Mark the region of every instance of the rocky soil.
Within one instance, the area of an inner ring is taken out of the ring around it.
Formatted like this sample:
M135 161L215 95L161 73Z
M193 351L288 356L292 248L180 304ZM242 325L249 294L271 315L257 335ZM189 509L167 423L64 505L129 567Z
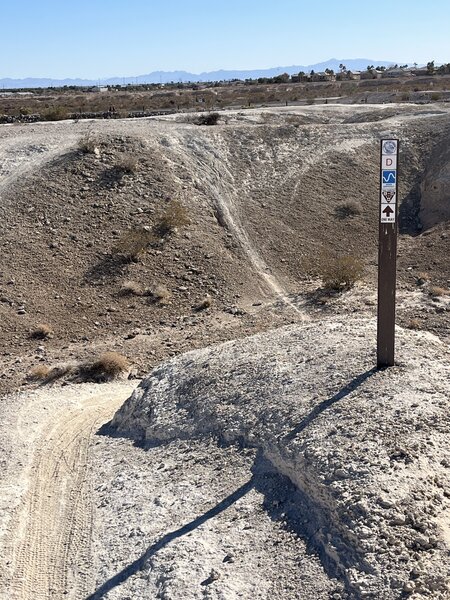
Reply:
M250 448L257 452L250 470L257 474L254 484L258 490L259 478L286 477L295 485L297 495L291 495L289 509L275 515L268 504L263 507L275 520L284 520L301 540L317 552L330 583L339 581L345 588L333 597L392 599L404 597L449 598L449 507L450 462L448 451L450 372L448 347L432 335L398 330L398 366L380 372L373 368L374 323L365 319L346 318L301 326L292 326L203 350L190 352L158 367L145 379L114 417L111 428L119 434L129 436L146 447L149 464L163 447L183 441L215 439L220 447ZM276 596L282 598L313 597L301 581L296 589ZM211 598L227 598L228 572L224 581L216 580ZM201 598L197 576L184 584L188 597ZM166 568L143 554L141 567L151 568L152 576ZM285 492L283 484L270 492L284 502ZM197 481L199 491L210 486L210 481ZM201 539L206 543L209 535L205 530ZM127 495L122 494L119 503L122 507ZM159 490L152 500L158 505Z
M4 125L0 127L0 319L3 340L0 349L1 551L0 593L10 600L62 598L182 598L243 599L448 597L445 560L448 554L446 414L450 312L450 238L447 191L450 114L445 104L426 107L405 104L384 106L312 106L223 112L218 126L200 127L182 115L147 119ZM399 331L398 366L386 372L373 372L377 248L378 142L383 135L401 138L401 193L397 309ZM122 352L131 361L130 381L108 385L76 385L64 379L50 386L25 378L34 366L72 365L107 350ZM184 206L191 222L165 238L154 241L137 261L125 261L112 251L129 228L152 229L173 198ZM344 253L364 260L365 278L344 294L325 294L320 280L321 265ZM159 304L142 293L123 295L121 288L128 280L141 290L164 285L171 297ZM133 388L155 367L154 371L114 419L114 428L106 425ZM32 333L43 322L54 331L48 339L37 340ZM341 207L349 199L360 205L355 215L343 217ZM120 168L131 156L135 166L127 172ZM92 152L83 152L86 135L93 143ZM210 307L195 309L208 294Z
M449 140L449 111L445 106L419 107L414 105L364 106L318 106L229 112L214 128L180 122L181 117L104 122L66 122L2 126L0 132L0 228L2 259L0 270L0 317L2 324L2 366L0 385L5 391L19 387L21 376L35 363L82 359L101 348L128 352L142 375L169 354L256 332L297 316L275 317L252 305L303 293L303 303L309 305L310 295L320 284L316 275L330 256L345 253L364 258L367 283L374 283L377 254L378 142L381 135L395 135L402 139L401 212L402 235L399 241L399 287L408 291L420 291L424 306L399 313L401 324L417 318L420 327L448 337L448 314L428 300L428 286L449 287L450 236L445 218L424 231L421 219L434 212L437 201L446 206L445 154L438 160L436 152ZM149 249L139 262L125 263L111 253L118 240L129 228L152 227L170 198L177 198L187 209L192 223L164 242ZM143 297L120 296L120 287L128 279L144 288L162 284L172 295L172 301L162 308ZM56 333L50 343L43 344L30 340L30 333L40 322L48 323ZM361 213L343 219L338 210L349 198L360 204ZM117 165L131 154L137 162L133 173L118 174ZM210 293L215 307L203 314L192 311L205 295ZM79 148L88 134L99 152L84 154ZM427 276L424 287L416 286L424 272ZM433 172L437 190L432 190Z

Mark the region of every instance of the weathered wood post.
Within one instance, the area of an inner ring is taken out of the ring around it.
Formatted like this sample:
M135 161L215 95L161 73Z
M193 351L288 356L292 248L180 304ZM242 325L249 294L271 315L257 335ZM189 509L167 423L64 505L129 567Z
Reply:
M397 206L398 188L398 161L399 139L382 139L381 143L380 156L380 184L379 237L378 284L377 350L377 368L384 368L394 365L395 339L395 305L396 277L398 214Z

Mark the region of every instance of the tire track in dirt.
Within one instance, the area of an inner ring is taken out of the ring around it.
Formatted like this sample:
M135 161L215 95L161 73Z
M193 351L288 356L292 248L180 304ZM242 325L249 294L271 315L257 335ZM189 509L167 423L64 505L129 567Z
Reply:
M90 125L74 128L73 122L63 121L40 123L32 125L14 126L6 125L0 126L0 196L12 184L20 178L25 176L77 146L78 139L90 131Z
M319 144L312 150L308 150L308 155L305 151L305 158L302 166L293 168L282 183L285 186L290 180L294 179L294 183L292 187L291 201L294 201L297 197L299 187L302 183L304 175L308 173L309 170L313 168L322 160L326 165L326 156L332 152L337 152L348 153L357 151L361 147L369 143L370 140L364 139L348 139L338 142L330 140L326 143Z
M307 319L306 315L291 301L284 288L275 276L271 273L271 269L259 254L253 244L247 232L241 222L236 204L232 196L235 187L235 178L227 163L225 153L219 157L218 151L210 146L207 140L203 140L201 145L199 139L189 135L185 139L173 137L171 141L177 144L171 147L177 158L174 164L184 164L189 172L198 174L204 184L208 185L208 193L212 196L213 208L238 243L259 277L264 283L261 293L267 297L267 290L271 294L275 294L284 304L288 306L305 320ZM225 178L231 182L226 188L223 182Z
M214 147L207 138L194 137L188 130L176 138L174 131L171 140L174 144L170 147L177 157L174 163L183 164L189 172L198 174L203 184L208 184L208 192L211 196L214 209L227 229L234 237L262 282L261 293L266 297L268 292L278 297L282 303L300 316L303 321L310 320L305 312L292 301L281 282L271 273L272 269L259 254L241 221L237 203L234 198L236 189L240 189L227 158L227 150L216 137ZM294 180L292 188L291 199L295 198L304 175L329 153L333 151L353 152L368 143L367 134L360 139L350 140L346 137L338 142L330 138L324 146L323 134L319 134L315 144L308 143L303 152L303 164L292 167L282 183L286 185L289 180Z
M34 144L23 147L23 140L15 147L3 148L0 154L0 158L2 162L2 170L0 173L0 187L0 193L4 192L8 187L18 179L37 169L46 163L51 161L65 152L73 146L73 140L66 139L56 148L41 147Z
M9 599L14 600L45 600L64 597L74 600L78 600L87 596L93 581L91 547L93 521L92 482L88 467L90 445L95 432L101 424L110 419L131 390L129 383L118 386L110 386L103 392L81 400L75 407L69 407L52 416L36 445L30 470L28 490L13 520L12 533L15 539L10 542L12 573Z

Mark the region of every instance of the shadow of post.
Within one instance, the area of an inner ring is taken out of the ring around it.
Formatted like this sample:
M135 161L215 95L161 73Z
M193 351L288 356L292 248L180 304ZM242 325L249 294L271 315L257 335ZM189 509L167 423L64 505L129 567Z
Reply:
M169 543L191 532L203 524L210 519L216 516L228 508L234 503L248 493L254 486L255 475L252 478L225 498L214 507L192 521L184 525L178 529L168 533L152 545L138 558L101 585L91 595L87 596L85 600L100 600L110 591L128 579L133 575L144 568L147 561Z
M295 486L283 476L282 478L271 465L259 454L255 462L251 479L234 491L212 508L200 516L179 528L165 535L153 544L139 557L98 587L91 595L87 596L84 600L101 600L109 592L143 569L150 558L171 542L191 532L209 520L224 511L254 488L264 494L266 510L268 506L271 518L278 521L280 517L279 511L269 507L280 504L272 502L273 498L279 497L281 488L286 488L286 497L288 502L289 498L288 491L292 491ZM334 395L319 404L293 429L283 439L287 441L291 440L302 431L316 418L327 409L353 392L369 378L379 370L375 366L356 377ZM310 531L305 535L308 529L301 519L290 517L290 526L298 535L304 537L310 550L315 546L313 542L314 534ZM336 566L330 564L334 562L323 557L323 553L319 552L326 563L325 568L336 577ZM297 490L297 500L301 495L301 505L305 507L311 503L303 493ZM110 435L111 431L107 423L99 433L103 435ZM349 557L350 565L352 560L359 560L358 557ZM283 502L283 512L287 509ZM309 514L313 511L309 509L305 511Z
M302 432L309 424L323 412L337 402L341 400L353 392L369 378L379 370L375 366L355 378L333 396L323 401L315 407L313 409L300 423L283 438L284 440L289 441L295 438L295 436Z

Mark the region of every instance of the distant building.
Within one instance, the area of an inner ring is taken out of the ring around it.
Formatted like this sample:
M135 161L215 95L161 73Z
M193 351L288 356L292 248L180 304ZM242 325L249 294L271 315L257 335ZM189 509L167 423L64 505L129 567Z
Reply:
M426 67L423 67L419 68L411 68L407 70L414 76L425 76L429 75L428 69Z
M108 90L110 89L106 86L101 86L95 85L97 86L93 86L89 87L87 91L92 92L102 93L110 91Z
M394 78L411 77L412 73L408 70L403 68L392 68L384 71L383 70L382 77L385 78Z
M317 82L334 81L336 80L336 76L334 73L318 72L316 73L312 73L310 76L310 80L313 82Z
M358 71L352 71L346 70L348 71L341 71L341 72L337 74L336 79L340 81L347 80L360 80L361 78L361 73Z
M300 72L296 75L292 75L291 77L291 81L294 83L303 82L307 82L311 80L309 74L302 72Z
M1 91L0 94L1 97L16 96L24 96L28 97L29 96L33 96L34 94L33 92L23 91L19 92L11 91Z
M371 70L362 71L360 75L360 79L362 80L375 79L380 79L382 76L382 71L381 71L374 69L369 69Z

